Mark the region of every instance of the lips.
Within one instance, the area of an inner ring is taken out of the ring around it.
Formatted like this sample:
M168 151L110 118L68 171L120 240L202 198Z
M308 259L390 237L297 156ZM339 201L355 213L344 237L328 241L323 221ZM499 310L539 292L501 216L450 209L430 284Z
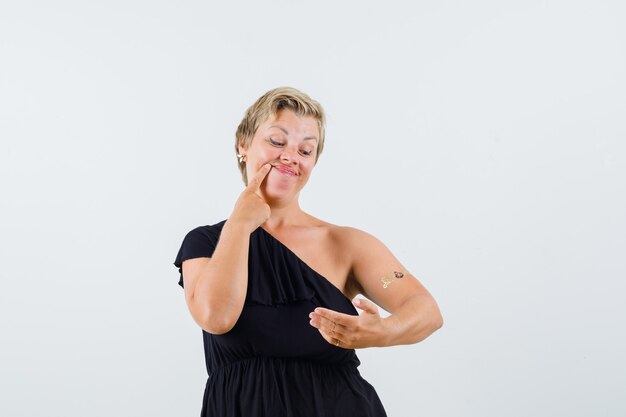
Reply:
M287 175L296 176L298 175L296 171L283 165L274 165L274 168L278 170L280 172Z

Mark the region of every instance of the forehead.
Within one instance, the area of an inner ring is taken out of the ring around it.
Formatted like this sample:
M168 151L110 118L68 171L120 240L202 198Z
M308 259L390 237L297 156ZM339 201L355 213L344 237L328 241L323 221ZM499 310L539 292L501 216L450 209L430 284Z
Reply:
M282 109L274 117L270 116L264 123L260 125L258 131L264 133L268 133L274 131L280 132L288 136L292 136L298 138L308 139L313 138L319 141L319 128L318 121L311 116L300 116L288 109Z

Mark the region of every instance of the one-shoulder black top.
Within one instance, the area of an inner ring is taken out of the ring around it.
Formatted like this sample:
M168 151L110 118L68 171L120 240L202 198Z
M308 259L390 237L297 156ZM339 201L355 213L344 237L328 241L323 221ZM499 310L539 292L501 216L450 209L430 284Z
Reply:
M375 417L387 416L375 389L360 375L357 367L361 364L354 349L346 349L329 344L310 323L309 313L319 306L352 315L359 315L349 298L322 275L316 272L271 234L259 227L251 234L249 243L248 284L245 302L241 315L233 328L225 334L215 335L202 330L208 378L204 394L201 416L222 417ZM216 224L197 227L186 235L174 263L180 274L179 284L183 287L182 262L187 259L212 256L226 219Z

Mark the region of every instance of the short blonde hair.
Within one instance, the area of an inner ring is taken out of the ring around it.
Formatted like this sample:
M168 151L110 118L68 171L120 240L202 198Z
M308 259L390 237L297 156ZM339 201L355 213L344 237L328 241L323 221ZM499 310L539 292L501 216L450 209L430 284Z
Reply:
M316 164L324 146L325 132L325 116L323 108L317 101L313 100L306 94L292 87L280 87L271 90L262 95L254 104L247 109L242 120L237 128L236 135L235 149L237 154L240 145L247 149L250 145L255 134L259 126L271 117L275 117L280 110L287 109L292 111L301 117L305 116L312 117L317 121L319 130L319 139L315 159ZM247 185L247 175L245 166L245 162L238 162L238 167L241 172L243 181Z

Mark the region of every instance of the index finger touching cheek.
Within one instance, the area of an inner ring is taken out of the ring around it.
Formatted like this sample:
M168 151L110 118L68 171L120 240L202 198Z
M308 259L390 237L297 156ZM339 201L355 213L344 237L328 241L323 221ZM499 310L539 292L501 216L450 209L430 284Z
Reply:
M269 163L265 163L267 164L263 165L250 181L249 180L248 187L253 192L258 191L258 190L263 180L267 174L270 170L271 166Z

